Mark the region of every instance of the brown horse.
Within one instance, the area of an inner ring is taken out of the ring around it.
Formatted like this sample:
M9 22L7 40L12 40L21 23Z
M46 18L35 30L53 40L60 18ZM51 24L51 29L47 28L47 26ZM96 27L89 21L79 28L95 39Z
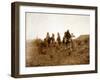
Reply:
M66 43L66 47L70 49L72 52L73 44L72 38L76 36L73 35L73 32L71 35L68 29L67 32L64 33L63 42L65 45Z
M57 44L60 45L61 44L61 40L59 32L57 34Z
M50 36L48 31L46 37L44 40L45 45L48 47L50 44Z

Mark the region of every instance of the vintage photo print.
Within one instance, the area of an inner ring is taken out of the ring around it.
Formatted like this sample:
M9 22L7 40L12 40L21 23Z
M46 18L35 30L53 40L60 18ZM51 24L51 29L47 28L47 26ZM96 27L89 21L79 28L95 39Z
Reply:
M26 54L26 67L46 66L51 66L68 65L74 65L89 64L90 59L89 58L90 54L89 53L89 46L90 40L89 42L90 36L90 30L89 32L90 26L90 15L79 14L68 14L46 13L41 13L27 12L25 13L26 19L26 42L25 40L26 48L25 46Z
M95 6L86 6L74 5L54 4L38 3L18 2L14 2L11 7L12 11L12 27L11 31L12 31L11 35L12 35L11 41L12 43L11 64L11 76L14 77L33 77L44 76L65 75L79 74L92 73L97 73L97 45L97 17L97 7Z

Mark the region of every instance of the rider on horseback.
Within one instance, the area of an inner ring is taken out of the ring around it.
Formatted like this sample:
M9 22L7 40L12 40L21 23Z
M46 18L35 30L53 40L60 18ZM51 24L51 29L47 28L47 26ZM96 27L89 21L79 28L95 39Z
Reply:
M71 37L71 35L68 29L64 34L63 41L63 43L67 44L68 42L69 44Z

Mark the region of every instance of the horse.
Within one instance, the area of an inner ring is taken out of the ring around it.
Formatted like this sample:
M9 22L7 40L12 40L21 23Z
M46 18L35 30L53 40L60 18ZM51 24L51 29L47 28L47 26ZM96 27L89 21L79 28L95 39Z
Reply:
M67 45L65 46L70 49L71 52L73 48L73 42L72 38L75 37L72 32L70 35L69 31L67 32L65 32L64 35L63 39L63 43Z
M47 33L46 38L44 38L44 44L48 47L50 44L51 39L48 32Z
M61 43L61 40L60 35L61 34L57 33L57 40L56 40L58 45L62 44Z

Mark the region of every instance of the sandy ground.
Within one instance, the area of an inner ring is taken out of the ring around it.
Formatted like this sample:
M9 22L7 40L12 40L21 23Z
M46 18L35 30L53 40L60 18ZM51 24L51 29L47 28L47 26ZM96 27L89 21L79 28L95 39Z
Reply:
M72 51L67 45L67 48L65 44L61 44L59 47L58 45L56 46L50 45L49 47L45 47L38 45L40 44L34 43L32 42L34 41L27 41L26 44L26 65L27 67L42 66L48 66L63 65L72 65L89 64L89 36L87 35L82 35L76 39L73 40L73 46Z

